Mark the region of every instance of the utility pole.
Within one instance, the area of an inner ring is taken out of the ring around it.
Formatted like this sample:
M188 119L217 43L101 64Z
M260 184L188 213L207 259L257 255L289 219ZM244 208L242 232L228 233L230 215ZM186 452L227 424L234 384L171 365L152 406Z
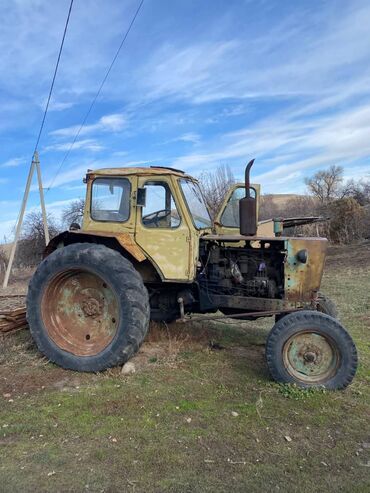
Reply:
M50 240L48 226L47 221L47 217L45 205L44 194L42 185L42 181L40 163L38 153L39 152L35 151L34 158L36 168L37 172L38 183L41 207L43 220L44 232L45 242L47 246Z
M9 278L14 260L16 249L22 227L24 216L35 167L36 167L38 179L38 183L44 228L45 240L47 245L49 242L49 235L43 190L42 185L41 172L38 152L35 151L30 168L28 176L17 225L16 229L15 236L10 255L3 283L3 288L6 288L8 284Z

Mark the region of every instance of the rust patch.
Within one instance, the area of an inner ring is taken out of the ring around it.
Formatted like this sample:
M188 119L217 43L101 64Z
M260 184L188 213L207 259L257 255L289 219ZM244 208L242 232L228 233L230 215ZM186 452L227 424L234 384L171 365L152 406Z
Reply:
M128 251L134 258L140 262L145 260L147 258L146 257L142 252L141 248L134 242L130 234L126 233L122 233L116 236L115 236L122 247Z
M95 231L91 232L84 230L79 230L75 231L66 231L53 238L50 242L46 248L44 252L44 257L48 256L53 251L57 248L60 243L61 246L65 242L69 235L81 235L91 237L112 238L116 239L121 246L127 251L139 262L145 261L147 257L144 254L142 249L137 245L133 239L132 235L128 233L113 233L101 231Z
M284 345L283 350L283 356L284 366L291 375L298 380L310 384L325 384L337 371L340 360L338 352L332 341L317 332L313 329L312 331L303 331L293 335Z
M113 339L117 331L120 315L119 304L115 294L106 281L91 272L75 269L69 269L59 273L51 280L42 297L41 308L42 319L46 330L49 336L58 347L77 356L92 356L97 354L107 347Z
M327 246L327 240L323 238L291 238L285 242L286 253L285 266L285 299L289 301L297 301L310 302L316 299L317 293L320 287L326 254ZM299 260L297 254L302 251L307 251L307 260L305 263Z

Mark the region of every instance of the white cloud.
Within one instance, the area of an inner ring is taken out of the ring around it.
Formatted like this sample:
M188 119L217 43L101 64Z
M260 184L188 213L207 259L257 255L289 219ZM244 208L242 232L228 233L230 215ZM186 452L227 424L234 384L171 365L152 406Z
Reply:
M200 135L193 132L188 132L190 133L186 133L179 136L177 140L185 142L189 142L195 144L199 143L200 139Z
M55 112L61 111L65 111L63 110L69 109L74 106L75 103L58 100L57 100L53 97L52 96L49 104L48 111L57 111ZM43 111L45 110L47 102L47 98L45 97L39 105L40 109Z
M51 111L63 111L67 109L69 109L74 106L74 103L70 102L66 102L56 101L52 100L50 104L48 110Z
M44 148L44 151L68 151L69 149L74 150L80 150L82 149L94 152L102 151L105 147L92 139L84 139L82 140L78 140L74 142L69 142L53 144ZM73 147L71 148L72 145L73 143Z
M126 125L126 119L123 114L114 114L106 115L100 118L98 122L94 124L86 125L81 129L80 134L81 136L90 134L94 133L105 132L118 132L122 130ZM49 133L50 135L60 137L74 137L79 129L81 125L77 125L68 127L55 130Z
M78 166L74 166L70 167L66 170L64 170L58 174L54 181L54 175L49 176L47 175L44 180L44 186L47 190L50 186L53 181L53 188L57 188L61 185L64 185L78 180L82 181L82 180L86 174L88 168L92 168L92 164L87 164L86 162Z
M370 100L367 104L347 110L343 110L329 117L308 121L278 114L262 120L257 124L221 136L204 143L199 152L180 156L171 162L174 167L197 173L199 169L211 169L222 163L229 163L237 175L242 176L243 168L248 159L257 157L252 173L254 180L263 184L270 191L276 191L275 186L282 184L290 191L294 191L298 182L303 183L304 174L319 167L323 167L333 164L346 164L354 160L366 160L370 154ZM370 172L370 166L363 165L361 169ZM352 174L349 169L347 175Z
M247 30L229 28L239 21L236 17L243 2L223 14L207 12L207 23L191 20L192 30L188 30L185 16L181 28L167 32L162 26L174 26L168 19L154 23L144 8L128 40L133 42L117 61L99 100L99 114L109 113L84 127L74 149L97 152L103 148L112 149L103 140L111 134L127 129L127 121L133 122L128 131L141 135L137 142L127 140L124 145L130 152L131 165L148 163L144 159L153 150L146 134L158 132L158 141L169 144L166 149L168 164L197 173L200 167L211 169L223 162L230 163L241 177L244 162L251 157L258 157L253 172L267 187L296 188L306 173L311 173L318 167L333 163L346 165L346 175L366 173L365 159L370 155L370 46L368 39L370 3L356 0L350 2L323 2L318 10L311 5L283 10L273 19L258 19L264 9L274 9L268 3L251 2L258 23L250 22ZM42 101L50 85L50 77L66 13L64 4L30 0L17 1L0 7L4 27L0 33L0 49L4 56L0 61L0 127L23 125L29 129L34 123L36 101ZM133 3L108 0L106 9L94 0L87 0L83 9L75 5L50 110L61 111L75 106L72 121L68 111L48 116L46 131L54 128L57 120L60 128L49 133L53 137L45 150L65 151L78 130L79 115L91 100L121 37L123 20ZM56 183L56 187L80 179L88 168L122 164L117 158L126 158L126 151L112 151L104 160L91 162L87 158L63 170ZM192 152L172 158L176 151L175 141L196 144ZM8 160L1 168L16 166L16 161ZM178 138L172 139L174 124L178 129ZM151 35L155 23L155 43Z
M64 185L78 181L81 182L85 176L88 169L96 169L112 167L138 166L149 163L142 160L121 162L123 161L118 157L108 157L103 159L84 160L83 162L78 164L74 163L70 164L68 168L63 168L54 181L53 180L54 174L52 169L49 169L47 174L44 179L44 186L47 190L53 181L53 188L58 188ZM37 190L36 186L31 189L33 190Z
M20 157L16 158L12 158L8 160L1 164L0 163L0 168L11 168L20 166L21 164L25 164L25 159Z
M189 132L187 133L181 134L178 136L160 143L160 145L166 145L171 144L177 142L182 142L195 144L199 144L199 143L201 139L199 134L193 132Z
M214 93L220 83L212 77L213 73L218 72L227 59L241 47L237 41L228 41L226 42L207 42L195 44L184 48L171 44L159 48L148 63L139 70L143 73L138 73L138 80L145 90L144 94L148 97L155 98L173 96L206 100L208 98L210 87ZM223 98L223 94L218 94L217 99ZM216 99L214 95L209 99ZM150 77L145 76L150 73Z

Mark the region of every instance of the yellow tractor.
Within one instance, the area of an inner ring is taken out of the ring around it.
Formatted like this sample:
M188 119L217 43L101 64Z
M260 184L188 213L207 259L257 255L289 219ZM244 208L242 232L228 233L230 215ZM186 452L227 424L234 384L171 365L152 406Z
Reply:
M245 183L232 188L213 223L197 180L179 170L163 167L123 168L88 171L85 181L87 185L85 210L81 227L76 224L53 239L47 247L44 258L31 280L27 302L27 317L32 335L40 351L53 362L67 369L96 372L125 362L136 353L146 335L150 319L169 321L186 318L189 313L214 313L218 310L226 316L249 320L271 316L275 322L266 342L266 360L272 377L281 382L291 382L301 386L323 386L330 389L344 388L353 380L357 365L356 348L350 336L337 319L333 304L319 293L328 240L321 238L284 237L280 220L273 222L274 233L263 234L263 225L257 225L259 186L250 184L251 160L246 169Z

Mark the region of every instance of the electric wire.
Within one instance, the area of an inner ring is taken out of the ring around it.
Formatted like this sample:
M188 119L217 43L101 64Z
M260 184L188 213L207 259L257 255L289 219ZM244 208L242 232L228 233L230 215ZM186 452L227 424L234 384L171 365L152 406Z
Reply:
M35 152L36 152L38 148L45 123L53 91L58 70L63 49L67 31L70 19L72 8L74 0L71 0L66 21L65 24L62 38L55 67L51 84L49 91L48 97L40 127L36 141L32 158L31 167L35 156ZM19 221L20 217L21 211L19 211L15 225L17 225Z
M129 25L114 56L112 61L88 109L79 128L76 133L71 144L59 165L55 174L52 180L46 190L45 196L53 186L60 172L62 167L67 159L88 118L97 100L114 65L125 42L132 28L139 13L144 2L144 0L141 0Z
M35 146L34 153L36 152L40 141L45 122L54 86L58 70L62 52L63 50L65 38L69 23L71 13L74 0L71 0L68 13L67 19L65 25L61 43L56 64L50 88L46 106L44 112L40 128Z
M58 70L63 49L66 35L70 19L73 4L74 0L71 0L66 21L65 24L62 38L55 67L51 84L49 91L48 97L40 127L36 141L32 158L31 167L35 156L41 137L45 123L53 91ZM20 216L20 210L17 219L16 224L18 224Z

